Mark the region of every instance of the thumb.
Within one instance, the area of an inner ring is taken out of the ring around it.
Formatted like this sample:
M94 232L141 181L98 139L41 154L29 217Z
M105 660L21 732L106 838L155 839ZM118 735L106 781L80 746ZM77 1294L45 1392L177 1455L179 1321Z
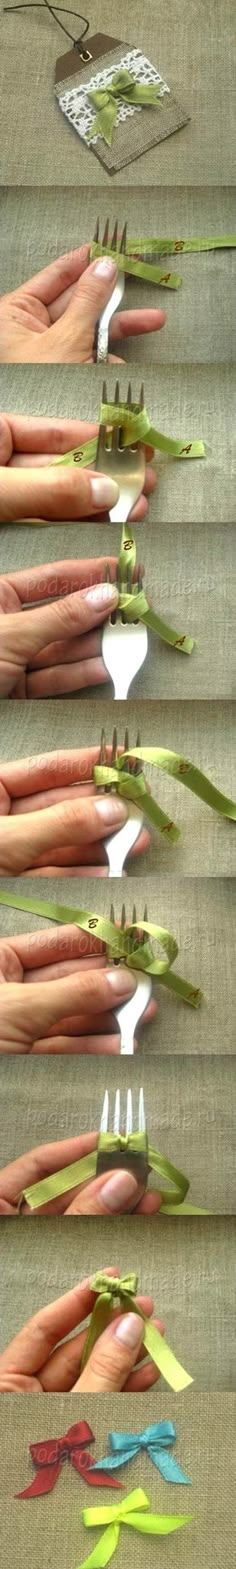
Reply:
M114 1392L122 1390L130 1373L134 1367L142 1345L144 1328L143 1322L138 1315L131 1312L113 1321L95 1343L83 1373L74 1387L73 1391L101 1392L105 1391Z
M68 351L70 360L82 362L93 359L94 336L96 325L102 311L110 299L118 276L118 269L110 257L100 257L89 266L75 285L68 307L60 321L50 334L51 341L54 332L54 341L60 343L60 351L63 342L64 349Z
M143 1189L139 1187L135 1178L129 1170L115 1170L103 1174L93 1181L87 1183L75 1197L67 1209L65 1214L103 1214L122 1213L126 1211L132 1211L139 1201L142 1195Z

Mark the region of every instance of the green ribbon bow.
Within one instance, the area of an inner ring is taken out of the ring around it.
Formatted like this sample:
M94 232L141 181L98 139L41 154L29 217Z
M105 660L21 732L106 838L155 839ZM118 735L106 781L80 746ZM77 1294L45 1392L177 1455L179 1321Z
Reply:
M210 808L226 818L236 821L236 804L215 787L208 778L188 759L165 748L145 747L140 746L123 752L112 764L94 765L93 774L95 784L100 788L115 787L117 792L121 797L133 801L161 833L166 833L170 842L176 842L180 836L180 831L148 793L144 774L134 775L125 771L125 761L135 758L153 765L171 777L175 778L188 789L207 804Z
M105 1569L115 1551L119 1541L120 1529L122 1524L129 1526L144 1535L165 1536L181 1528L192 1520L192 1515L188 1514L180 1515L157 1515L149 1512L149 1499L141 1488L136 1488L116 1506L84 1508L82 1517L84 1525L88 1527L105 1526L106 1528L96 1546L80 1566L80 1569Z
M114 1301L118 1300L122 1312L136 1312L144 1324L143 1342L146 1349L171 1388L176 1392L181 1391L193 1381L191 1376L187 1373L177 1360L171 1349L154 1324L147 1319L136 1300L138 1281L136 1274L132 1273L127 1277L113 1277L97 1272L91 1282L91 1289L96 1295L97 1299L94 1305L89 1326L86 1337L82 1357L81 1370L85 1367L96 1341L110 1323L112 1318Z
M97 1171L97 1153L115 1153L121 1151L132 1151L143 1154L145 1150L149 1169L172 1183L173 1189L159 1189L161 1196L161 1214L209 1214L210 1212L183 1202L190 1186L188 1178L165 1157L150 1144L147 1136L137 1131L130 1135L100 1133L96 1150L45 1178L23 1189L21 1197L25 1199L31 1210L37 1209L85 1182L95 1179Z
M121 69L114 76L111 82L104 87L88 90L87 96L98 112L95 120L86 135L86 140L89 141L99 134L107 144L111 148L114 127L116 123L120 101L128 104L147 107L161 107L160 98L160 88L158 84L139 85L130 74L127 69Z
M196 1009L201 1003L203 995L199 988L172 972L171 967L178 954L178 945L176 940L168 930L142 919L124 928L118 928L113 921L104 916L83 910L37 899L31 899L17 894L13 896L0 890L0 904L44 917L63 924L73 924L102 941L106 947L109 960L123 963L133 970L142 971L158 978L159 983L179 996ZM134 947L135 936L140 930L157 940L166 957L155 960L150 942L145 942Z

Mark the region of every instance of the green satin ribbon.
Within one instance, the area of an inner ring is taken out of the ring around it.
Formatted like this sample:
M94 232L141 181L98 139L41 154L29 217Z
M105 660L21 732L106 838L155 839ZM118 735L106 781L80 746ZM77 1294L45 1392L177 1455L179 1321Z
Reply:
M194 253L227 248L234 248L236 244L236 235L225 235L220 237L184 239L178 240L143 237L133 240L126 239L126 249L125 253L114 250L109 243L105 246L93 240L90 250L90 261L99 256L108 255L113 258L118 271L157 284L162 287L177 291L183 282L182 276L178 273L168 271L161 266L146 260L145 253L155 256L183 253Z
M34 914L64 924L74 924L100 940L105 944L109 961L122 962L133 970L142 971L158 978L159 984L172 991L195 1009L202 1003L203 995L199 987L195 987L177 974L172 972L171 966L178 954L178 945L176 940L168 930L141 919L125 928L119 928L106 917L79 909L37 899L31 899L18 895L12 896L0 890L0 904ZM166 956L161 959L154 959L150 942L141 943L134 949L132 945L136 936L142 930L157 941Z
M108 1154L126 1150L143 1153L144 1147L144 1135L138 1131L128 1135L103 1133L99 1133L97 1148L91 1153L43 1179L23 1189L21 1197L25 1199L30 1209L35 1210L88 1181L96 1179L97 1169L97 1153ZM159 1189L162 1201L160 1214L195 1214L202 1215L212 1213L184 1202L189 1186L188 1178L155 1148L146 1139L147 1158L149 1169L173 1184L173 1190Z
M91 1354L94 1345L104 1330L111 1323L114 1303L117 1299L123 1313L136 1312L144 1324L143 1341L145 1348L170 1387L176 1392L181 1391L193 1381L191 1377L180 1364L169 1346L152 1321L147 1319L136 1300L138 1282L136 1274L131 1274L127 1277L111 1277L103 1273L97 1272L91 1282L91 1290L95 1292L97 1299L94 1305L84 1345L81 1366L83 1370Z
M158 1515L149 1512L149 1499L141 1488L136 1488L128 1495L117 1506L89 1507L84 1508L82 1517L84 1525L88 1527L106 1526L96 1546L80 1566L80 1569L105 1569L116 1549L119 1539L121 1525L128 1525L143 1535L156 1536L165 1536L181 1528L192 1520L193 1516L189 1514L179 1515Z
M211 250L236 247L236 234L225 234L221 236L196 237L176 239L176 238L145 237L131 238L126 240L126 249L133 256L137 250L139 255L142 251L161 255L184 253L196 253Z
M144 773L137 775L126 773L124 765L126 760L135 759L152 764L170 777L175 778L211 808L225 818L236 821L236 802L232 801L212 784L210 780L188 759L165 748L147 747L140 746L125 751L111 764L94 764L93 773L94 782L100 789L115 786L118 794L125 799L133 801L162 833L166 833L170 842L176 842L180 836L180 831L154 800L147 790Z
M112 81L104 87L89 89L87 93L87 97L98 111L94 122L86 134L87 143L96 136L101 136L108 146L112 146L113 131L116 124L120 102L143 107L156 107L161 108L160 95L160 86L156 84L141 85L136 81L126 68L120 70L113 76Z
M168 272L162 267L144 261L126 253L113 250L109 243L105 246L97 242L93 241L90 250L90 261L93 261L96 257L105 256L109 256L113 259L118 271L159 285L176 291L181 285L183 280L180 274Z
M137 584L133 584L132 593L128 592L126 579L127 567L133 576L136 563L136 545L132 531L128 523L123 525L118 563L119 573L124 575L124 583L120 590L119 597L119 609L125 609L127 621L133 621L135 609L135 618L142 621L166 643L181 652L190 655L195 645L195 641L189 636L172 628L149 606L144 590L139 592ZM135 608L134 605L134 594L135 596Z
M150 418L146 409L140 409L139 404L134 403L128 408L126 403L117 404L111 403L101 403L99 420L100 424L118 425L122 427L122 441L124 446L139 442L178 459L203 458L206 454L205 446L202 440L195 440L173 439L164 435L153 427L150 422ZM97 437L96 437L54 460L56 464L70 465L75 463L82 467L91 466L96 461L97 447Z

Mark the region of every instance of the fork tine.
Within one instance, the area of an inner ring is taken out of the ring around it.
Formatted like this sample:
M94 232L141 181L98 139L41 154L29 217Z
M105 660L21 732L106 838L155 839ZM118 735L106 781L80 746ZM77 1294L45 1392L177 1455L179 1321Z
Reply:
M132 406L132 397L131 382L129 382L128 387L127 397L126 404L127 402L127 407L129 410Z
M139 1095L138 1121L138 1130L141 1134L146 1132L146 1122L144 1104L144 1097L143 1088L140 1088Z
M114 403L115 405L119 405L120 397L119 380L117 380L116 383L115 390Z
M112 751L112 765L116 762L117 756L117 730L115 726L113 730Z
M106 246L108 242L109 232L109 217L106 221L104 231L102 243L103 248L104 247Z
M113 1123L113 1131L115 1135L119 1134L120 1130L120 1090L117 1088L115 1096L114 1116Z
M126 925L126 915L125 904L124 902L122 906L121 919L121 929L124 930Z
M140 411L142 411L144 407L144 384L142 383L140 391L139 403L139 407Z
M110 583L111 581L111 577L110 568L108 564L107 563L105 570L104 579L105 583Z
M135 925L137 920L136 905L135 907L135 903L133 907L132 920L132 924Z
M102 402L103 404L107 404L108 400L107 395L107 387L106 382L107 381L103 380L102 393Z
M120 248L120 253L124 253L126 252L126 248L127 228L127 221L124 226L121 238L120 245L119 250Z
M141 569L142 568L138 567L138 577L137 582L138 592L141 592L143 588L143 581Z
M115 921L115 916L114 907L113 903L111 903L110 910L110 920L114 925Z
M100 1126L100 1133L106 1133L108 1130L109 1105L109 1097L108 1090L106 1089L104 1097Z
M106 745L105 732L103 727L101 731L101 736L100 753L99 762L102 766L106 764Z
M132 1098L132 1092L130 1087L127 1092L126 1120L125 1133L127 1135L132 1134L133 1128L133 1121Z
M136 776L142 773L142 760L137 758L134 762L134 767L133 771ZM141 741L140 732L138 731L136 742L136 748L140 747L141 743Z
M118 223L116 219L114 230L110 243L110 248L113 250L117 250L117 241L118 227Z
M129 751L129 734L127 726L125 731L124 746L124 752ZM127 758L125 764L125 772L129 774L130 774L130 760L131 759Z
M93 243L98 243L99 239L99 216L96 222L95 230L93 238Z

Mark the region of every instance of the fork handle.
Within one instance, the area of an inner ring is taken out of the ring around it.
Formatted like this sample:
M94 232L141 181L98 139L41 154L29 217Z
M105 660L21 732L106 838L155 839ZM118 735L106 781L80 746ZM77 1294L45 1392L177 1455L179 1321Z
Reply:
M114 700L126 700L128 693L129 689L130 681L129 675L125 674L122 670L117 673L116 682L114 686L114 690L113 695Z
M108 357L109 326L103 326L99 324L98 326L97 341L97 350L96 359L97 363L107 363Z

